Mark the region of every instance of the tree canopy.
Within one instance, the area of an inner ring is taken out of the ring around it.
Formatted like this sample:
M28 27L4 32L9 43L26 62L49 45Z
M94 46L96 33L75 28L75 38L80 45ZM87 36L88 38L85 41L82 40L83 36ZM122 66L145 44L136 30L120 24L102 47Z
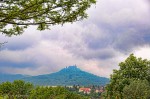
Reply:
M132 90L133 92L128 93L131 94L132 97L132 93L136 93L134 92L135 90L133 89L139 88L137 87L142 86L140 87L144 89L140 91L146 90L145 91L146 93L147 89L145 89L146 84L148 85L146 86L150 86L150 74L149 76L150 70L149 72L150 68L150 61L149 61L145 59L140 58L136 58L132 53L125 61L126 62L122 62L119 64L120 68L119 70L114 70L113 73L110 78L110 83L107 85L106 90L107 88L106 93L106 98L109 99L134 99L130 97L130 98L126 98L123 96L128 96L123 94L128 90L130 91ZM134 87L134 84L140 84L141 82L141 85L135 85ZM144 99L142 98L133 98L136 99ZM128 89L131 88L130 90ZM143 98L146 99L148 98ZM147 83L145 83L146 81Z
M0 85L0 92L3 97L3 98L7 96L8 96L8 99L27 99L24 97L27 97L30 93L30 92L33 88L33 84L26 82L25 82L21 80L15 80L15 81L11 83L12 82L4 82L1 84Z
M89 99L89 98L83 95L80 95L76 93L72 92L71 92L64 87L56 86L58 87L42 86L33 86L33 84L28 82L25 82L21 80L16 80L12 82L4 82L0 84L0 99Z
M130 83L132 84L125 86L125 88L123 90L123 95L124 99L150 99L150 87L147 81L145 80L136 80L132 82Z
M92 4L96 3L96 0L4 0L0 2L0 32L9 36L14 35L18 35L22 33L23 33L24 29L31 25L36 25L38 30L42 30L49 29L51 25L63 24L68 22L72 22L84 19L85 18L87 18L87 14L86 11Z

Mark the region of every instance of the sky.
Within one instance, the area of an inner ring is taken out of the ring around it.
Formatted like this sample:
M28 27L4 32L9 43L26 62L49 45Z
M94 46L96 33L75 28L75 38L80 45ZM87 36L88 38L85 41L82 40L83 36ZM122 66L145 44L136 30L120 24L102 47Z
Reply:
M47 74L59 71L61 69L71 65L77 65L80 69L94 74L100 76L105 77L109 77L112 73L113 69L119 69L118 64L123 61L133 52L135 56L150 60L150 0L97 0L97 3L90 8L89 8L87 12L89 17L81 21L70 24L68 23L62 26L59 25L51 27L51 30L39 31L32 26L25 31L22 35L16 36L8 37L4 35L0 34L0 42L7 42L0 50L0 73L22 74L29 75L36 75Z

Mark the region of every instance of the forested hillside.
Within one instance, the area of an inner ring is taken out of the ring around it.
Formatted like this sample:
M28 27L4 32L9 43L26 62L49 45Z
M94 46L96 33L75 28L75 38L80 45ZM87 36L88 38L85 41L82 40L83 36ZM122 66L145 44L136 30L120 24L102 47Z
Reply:
M100 77L95 75L81 70L75 66L70 66L68 67L67 67L57 72L50 74L34 76L28 76L17 74L18 75L6 74L0 74L0 82L10 81L11 82L15 80L24 80L32 83L36 85L42 85L46 86L47 85L51 86L64 85L62 86L69 85L81 85L85 86L92 85L106 85L109 81L109 79L104 77Z
M50 74L44 75L35 76L24 78L25 81L28 81L33 83L37 85L55 85L53 86L58 85L81 85L85 86L90 85L106 85L109 81L109 79L107 78L101 77L91 74L87 72L85 72L81 70L75 66L70 66L68 67L63 69L58 72Z

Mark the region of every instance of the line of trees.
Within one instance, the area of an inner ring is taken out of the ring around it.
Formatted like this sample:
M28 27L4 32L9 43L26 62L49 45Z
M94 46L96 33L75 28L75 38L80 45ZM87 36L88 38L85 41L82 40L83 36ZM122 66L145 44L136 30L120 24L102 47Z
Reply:
M31 83L20 80L16 80L13 82L4 82L0 84L0 97L3 99L88 99L88 97L82 96L69 91L63 87L51 87L37 86L33 86L33 84Z
M1 84L0 85L0 93L3 98L7 98L6 97L9 99L16 99L14 98L21 99L26 99L29 95L31 91L33 88L33 84L24 82L25 81L19 80L15 80L15 81L11 83L12 82L4 82Z

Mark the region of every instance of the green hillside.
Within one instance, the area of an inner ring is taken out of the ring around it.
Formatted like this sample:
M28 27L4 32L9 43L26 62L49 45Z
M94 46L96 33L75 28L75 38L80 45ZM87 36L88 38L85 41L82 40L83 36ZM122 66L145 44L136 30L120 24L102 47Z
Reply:
M87 72L81 70L75 66L71 66L67 67L55 73L43 75L33 76L26 76L19 74L14 74L16 75L10 74L1 74L0 72L0 83L8 81L13 82L11 81L18 80L24 80L32 83L36 85L44 85L44 86L48 85L52 86L63 85L63 86L68 85L85 85L83 86L92 85L106 85L109 81L109 79L104 77L100 77Z
M0 83L8 81L12 82L12 81L21 79L27 77L27 76L19 74L8 74L0 73Z
M75 66L70 66L68 67L63 69L55 73L44 75L35 76L29 77L24 78L25 81L28 81L33 83L37 85L54 85L52 86L61 85L77 85L77 84L86 86L89 85L104 85L108 83L109 81L109 79L104 77L100 77L87 72L85 72L81 70Z

